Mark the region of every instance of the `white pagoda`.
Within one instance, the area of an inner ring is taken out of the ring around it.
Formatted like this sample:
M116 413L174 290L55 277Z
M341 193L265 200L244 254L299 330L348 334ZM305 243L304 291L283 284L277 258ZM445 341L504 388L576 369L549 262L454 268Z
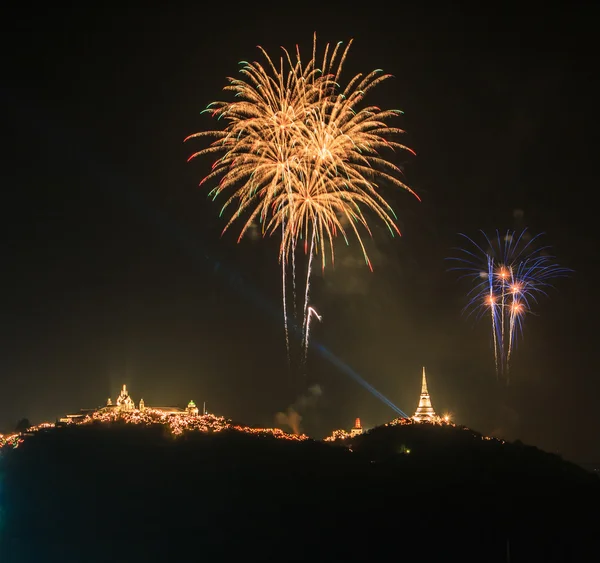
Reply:
M428 391L426 377L425 369L423 366L422 379L422 388L418 407L413 417L412 417L415 422L434 422L437 418L431 402L430 395Z

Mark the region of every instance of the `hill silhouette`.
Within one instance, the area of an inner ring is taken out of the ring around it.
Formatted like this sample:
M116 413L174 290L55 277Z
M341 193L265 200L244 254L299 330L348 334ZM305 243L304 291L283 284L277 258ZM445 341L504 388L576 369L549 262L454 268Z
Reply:
M533 447L490 440L466 428L423 424L384 426L357 437L335 442L291 441L227 430L211 434L190 431L176 438L159 425L145 426L115 422L48 429L30 436L16 449L4 448L0 454L0 561L4 563L39 562L69 562L226 561L429 561L440 557L452 561L507 561L507 541L512 561L568 561L582 555L598 553L593 518L600 499L600 479L577 466Z

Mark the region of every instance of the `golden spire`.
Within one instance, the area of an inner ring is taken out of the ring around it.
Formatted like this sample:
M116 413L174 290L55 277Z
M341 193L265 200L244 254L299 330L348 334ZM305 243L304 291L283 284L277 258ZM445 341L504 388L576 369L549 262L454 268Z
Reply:
M428 394L427 384L426 377L425 368L423 365L422 378L422 387L421 394Z
M413 418L416 422L428 421L432 421L437 417L431 403L431 399L428 391L426 378L425 367L423 367L422 380L422 388L418 407Z

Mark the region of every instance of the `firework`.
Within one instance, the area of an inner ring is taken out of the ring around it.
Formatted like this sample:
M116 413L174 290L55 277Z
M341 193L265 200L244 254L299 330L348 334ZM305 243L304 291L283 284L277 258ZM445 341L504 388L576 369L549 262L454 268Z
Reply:
M308 349L308 345L310 330L310 322L312 317L315 316L319 322L322 322L322 316L318 314L316 310L312 306L308 306L306 325L304 332L304 336L305 340L303 348L304 353L306 354Z
M304 65L297 46L294 57L285 48L279 61L275 61L261 48L266 64L241 62L241 78L229 78L225 90L234 93L235 101L211 103L206 111L225 122L224 130L198 132L186 138L212 137L216 139L210 146L193 154L190 159L203 155L221 154L202 183L219 179L218 185L209 193L214 198L225 192L229 194L221 210L222 215L231 205L234 210L225 225L224 232L239 218L242 222L238 242L253 224L259 223L263 236L281 235L279 255L282 271L284 321L289 358L287 291L288 269L290 264L296 306L296 249L302 249L307 261L302 310L302 341L307 347L310 316L308 304L313 257L320 254L322 268L326 267L327 255L334 261L334 239L340 234L348 243L348 235L353 234L361 248L367 265L372 268L362 237L371 232L364 212L368 210L385 224L392 235L399 234L394 213L380 193L381 182L412 192L400 179L402 171L384 156L383 149L413 151L392 139L404 131L387 125L388 120L402 112L382 109L375 106L361 107L366 93L390 76L379 70L353 77L345 87L341 87L341 74L352 40L346 47L326 45L322 58L317 59L316 35L310 60Z
M466 235L461 234L471 248L458 248L459 256L450 259L459 264L451 270L464 271L463 277L471 278L474 287L468 292L468 302L464 309L470 315L474 314L478 317L487 316L491 322L492 335L496 372L498 376L509 380L509 368L517 337L522 334L525 316L532 313L541 296L547 296L547 290L552 287L551 280L568 274L571 270L560 267L549 253L549 247L537 244L541 235L531 236L525 228L522 232L509 231L503 236L497 230L494 237L489 237L481 230L485 245L480 245Z

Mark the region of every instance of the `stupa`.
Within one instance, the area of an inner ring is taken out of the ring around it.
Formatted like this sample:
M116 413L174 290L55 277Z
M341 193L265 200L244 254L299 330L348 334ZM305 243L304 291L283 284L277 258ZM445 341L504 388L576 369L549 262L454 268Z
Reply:
M422 379L422 388L418 407L413 417L412 417L415 422L434 422L437 418L436 414L432 406L430 395L428 391L426 377L425 369L423 366Z

